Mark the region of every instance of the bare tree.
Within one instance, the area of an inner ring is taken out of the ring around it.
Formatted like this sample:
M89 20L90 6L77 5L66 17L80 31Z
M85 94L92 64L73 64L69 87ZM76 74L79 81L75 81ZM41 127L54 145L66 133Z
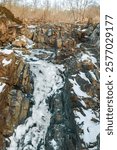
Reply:
M75 22L77 20L83 21L83 18L84 20L86 10L89 5L93 4L94 0L74 0L70 1L72 0L67 0L69 6L73 16Z
M40 1L41 0L32 0L34 8L35 8L39 7Z
M89 5L93 4L94 0L84 0L83 4L82 13L82 21L84 19L86 10Z
M44 8L48 10L49 10L49 9L51 6L51 4L49 0L44 0L43 3Z
M45 21L46 21L49 15L49 10L51 6L51 4L49 0L44 0L42 4L42 6L44 9L43 8L43 13L42 20Z
M74 0L70 1L72 0L67 0L68 2L68 4L70 8L70 10L72 13L74 21L76 20L75 13Z
M8 0L2 0L0 1L2 5L3 5L7 4Z

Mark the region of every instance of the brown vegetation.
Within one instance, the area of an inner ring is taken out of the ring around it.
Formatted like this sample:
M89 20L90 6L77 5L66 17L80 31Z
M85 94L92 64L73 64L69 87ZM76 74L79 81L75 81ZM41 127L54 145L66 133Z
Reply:
M16 4L5 4L6 8L8 8L14 14L16 18L20 18L21 19L25 22L30 22L32 21L33 23L42 22L53 22L51 23L60 22L69 23L80 22L87 23L85 22L95 23L99 23L100 17L100 9L99 5L92 5L89 7L84 8L86 9L75 9L71 7L68 9L63 9L64 7L59 8L46 6L44 7L38 7L40 8L28 6L23 5L23 6Z
M21 22L18 18L15 18L14 14L8 9L5 7L0 5L0 14L1 18L0 20L2 20L4 18L6 18L12 21L17 23L18 24L22 24L22 20Z

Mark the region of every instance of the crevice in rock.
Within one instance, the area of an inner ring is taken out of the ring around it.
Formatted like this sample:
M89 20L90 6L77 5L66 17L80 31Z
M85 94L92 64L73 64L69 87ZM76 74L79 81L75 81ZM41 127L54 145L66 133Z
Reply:
M60 92L52 97L50 97L48 101L49 105L49 108L52 114L52 115L49 128L48 129L47 134L45 140L45 150L79 150L81 149L81 145L80 139L78 134L78 130L76 126L76 125L72 108L71 100L70 99L69 86L69 82L67 77L65 77L65 84L63 88L62 88ZM54 145L53 141L55 141L56 145Z

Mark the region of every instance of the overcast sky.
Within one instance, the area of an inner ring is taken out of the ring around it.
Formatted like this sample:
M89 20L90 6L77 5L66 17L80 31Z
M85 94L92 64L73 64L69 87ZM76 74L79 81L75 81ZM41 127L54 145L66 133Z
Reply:
M68 1L66 0L37 0L37 2L38 2L38 6L40 6L44 5L45 2L49 1L51 5L51 6L55 5L55 3L59 6L63 5L61 6L65 5L65 1ZM36 1L36 0L19 0L19 1L22 5L22 1L25 5L25 3L29 5L33 5L33 2ZM93 0L98 3L99 3L99 0ZM71 0L71 1L72 1L73 0Z
M20 0L16 0L19 4L24 5L34 6L34 1L37 1L37 5L35 6L39 7L43 7L47 5L44 3L48 3L46 2L49 1L49 4L50 2L51 6L55 6L56 3L57 7L66 8L68 8L68 4L67 6L66 1L68 2L68 0ZM92 0L98 3L99 5L99 0ZM2 1L4 0L0 0L0 2ZM15 3L15 0L11 0L14 1ZM73 0L70 1L73 2Z

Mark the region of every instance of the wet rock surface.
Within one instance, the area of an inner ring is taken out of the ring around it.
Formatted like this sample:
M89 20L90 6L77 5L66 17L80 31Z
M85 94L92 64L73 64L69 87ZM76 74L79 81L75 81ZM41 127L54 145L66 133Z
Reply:
M99 42L97 43L99 39L99 25L89 25L57 24L40 24L42 25L24 27L18 28L15 38L2 50L0 50L0 89L2 89L0 96L0 110L2 115L0 115L3 121L0 122L0 143L1 149L12 150L99 150L99 123L100 117L99 113L100 103L100 72L99 74L100 61ZM6 123L6 128L1 126ZM4 54L5 51L11 54ZM3 27L6 31L7 28ZM7 116L7 119L3 119ZM5 138L6 142L3 142ZM6 138L9 137L9 140Z

